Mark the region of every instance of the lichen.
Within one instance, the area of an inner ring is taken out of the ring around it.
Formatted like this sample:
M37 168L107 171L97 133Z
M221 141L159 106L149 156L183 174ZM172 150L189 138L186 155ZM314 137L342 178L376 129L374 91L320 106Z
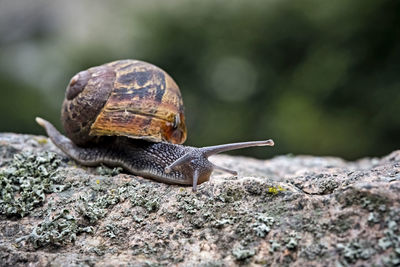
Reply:
M148 212L155 212L159 209L161 204L161 200L158 191L148 184L133 184L128 188L127 189L129 193L128 194L132 207L137 207L135 206L143 207Z
M242 189L240 188L227 187L226 189L221 192L218 196L218 199L223 202L226 203L232 203L236 201L240 201L243 197L244 193Z
M271 228L275 221L273 217L266 216L265 214L258 214L256 217L256 222L252 224L252 227L257 237L264 237L270 232Z
M48 139L46 138L36 138L36 140L40 145L44 145L48 143Z
M286 191L284 188L279 185L277 186L272 186L268 188L268 193L270 193L274 195L278 194L278 193Z
M120 192L112 188L105 191L95 192L89 192L84 195L80 196L77 202L76 208L79 214L83 216L84 218L88 219L90 223L94 223L100 219L105 217L108 212L108 208L118 203L121 199Z
M96 168L96 172L100 175L107 176L115 176L122 172L123 170L123 168L119 167L110 168L104 165L100 165L100 166Z
M105 233L104 231L103 236L111 238L116 238L119 233L120 233L120 229L114 224L107 224L106 226Z
M318 243L314 243L306 247L301 251L301 255L309 260L315 260L315 259L323 257L325 254L327 249L327 245Z
M94 223L105 216L107 214L107 210L104 208L104 204L100 200L95 202L90 201L88 197L86 196L81 196L76 207L77 210L80 215L89 220L90 223Z
M289 234L289 235L285 240L285 245L289 250L293 250L297 249L298 245L298 240L302 239L301 238L301 236L297 233L293 232Z
M78 234L83 232L92 233L94 228L90 227L82 227L78 225L75 217L70 214L69 210L65 209L51 217L47 216L43 221L33 228L32 232L28 235L18 239L17 242L24 240L31 242L35 248L51 245L60 246L75 241Z
M384 259L384 263L388 265L392 265L396 266L396 265L400 264L400 233L397 221L399 221L399 210L396 211L392 210L389 214L388 218L386 219L386 223L387 229L383 230L384 236L378 240L378 245L382 251L386 251L391 248L391 252L388 257Z
M35 154L26 152L15 154L10 164L0 170L0 214L11 215L15 215L23 217L27 215L36 207L42 204L45 199L45 194L56 192L60 192L66 189L67 185L62 184L64 177L58 174L57 169L61 163L60 159L55 153L49 152L42 152Z
M271 240L273 239L269 240L270 245L269 252L272 253L276 251L280 250L281 245L275 240Z
M336 246L338 250L340 255L344 258L345 262L350 263L354 263L359 259L368 260L372 255L376 253L374 249L371 246L370 248L368 242L362 242L358 240L354 240L346 244L340 243L339 242Z
M377 222L385 223L381 225L383 236L368 236L363 239L355 239L351 240L346 243L340 243L336 245L339 255L341 256L342 262L350 264L356 263L358 260L362 260L366 261L371 259L375 254L386 255L381 257L380 258L380 265L389 266L397 266L400 262L400 238L398 226L398 221L400 221L399 208L382 208L382 205L379 211L388 211L386 214L380 214L378 218L375 212L370 212L367 219L368 225L372 228ZM361 202L365 204L365 201Z
M235 258L237 260L242 261L247 259L255 255L255 253L256 253L254 249L244 248L241 246L235 247L237 248L232 249L232 254Z
M141 222L147 213L157 212L161 205L159 193L156 189L152 188L151 184L140 184L133 180L118 186L106 184L103 180L98 179L91 183L92 191L87 192L79 197L76 206L78 213L88 220L92 224L105 217L112 206L129 199L132 208L137 207L144 208L140 211L143 213L134 215L136 221ZM127 210L125 215L130 215L132 210Z
M371 225L376 224L380 222L381 220L381 215L380 217L379 213L374 212L370 212L368 216L368 220L367 218L369 225Z

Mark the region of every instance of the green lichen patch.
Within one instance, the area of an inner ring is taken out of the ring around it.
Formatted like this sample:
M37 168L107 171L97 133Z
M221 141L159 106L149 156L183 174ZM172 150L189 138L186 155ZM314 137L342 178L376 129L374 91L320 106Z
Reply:
M299 189L309 194L320 195L330 194L342 184L341 180L336 174L332 175L333 174L329 172L323 173L307 172L305 175L297 177L291 183Z
M103 207L103 203L99 202L93 202L89 200L87 196L81 196L78 201L78 203L76 206L78 213L86 219L92 224L98 221L99 219L104 218L107 213L107 210Z
M122 234L128 230L129 229L124 229L117 224L115 223L110 223L106 225L104 230L102 234L103 236L111 239L115 239Z
M239 186L229 185L231 186L227 186L226 189L221 192L218 196L218 200L225 203L232 203L236 201L240 201L243 197L245 194L245 193L242 188L238 187Z
M122 172L123 170L124 169L120 167L110 168L104 165L102 165L96 168L96 170L97 174L105 176L115 176Z
M83 227L78 225L75 217L70 214L69 210L65 209L53 216L48 216L40 223L34 228L30 234L19 239L17 242L24 240L26 240L33 244L34 247L37 248L50 245L59 246L64 245L75 241L78 234L83 232L92 233L93 229L90 227Z
M108 212L108 208L120 202L121 196L118 190L114 189L110 189L108 190L99 192L95 190L92 191L80 196L75 207L78 213L86 219L92 224L105 217Z
M281 247L281 245L275 240L271 239L270 241L269 239L270 246L269 251L270 253L274 253L275 251L279 251Z
M46 138L41 137L40 139L39 137L34 139L41 145L44 145L48 143L48 139Z
M335 234L342 235L352 228L354 225L354 221L355 221L354 217L354 213L350 212L350 214L348 213L340 214L337 219L332 219L327 227L328 227L328 230L334 232Z
M292 232L286 237L284 241L286 248L290 249L288 250L293 250L297 249L298 245L299 245L298 242L301 238L301 237L298 233Z
M365 244L357 240L344 244L340 243L336 246L343 258L345 262L350 263L354 263L359 259L368 260L375 252L374 248L367 247L367 244Z
M269 198L270 200L273 196L284 193L286 189L280 185L272 184L265 181L253 180L255 181L247 181L244 185L245 193L252 195L258 196L262 196L265 198ZM241 187L240 190L242 190Z
M325 256L327 250L327 246L325 244L317 243L313 243L306 247L301 251L301 256L304 257L309 260L314 260L322 257Z
M161 199L160 192L149 184L148 183L140 184L136 184L132 183L124 190L128 193L126 195L129 197L132 207L140 207L144 208L148 212L155 212L159 210L161 203Z
M395 207L387 208L383 209L381 205L381 211L388 211L379 215L377 218L375 213L370 213L362 219L366 220L365 224L372 228L378 223L380 224L380 231L378 235L367 234L355 239L352 239L347 242L341 242L335 245L342 263L347 264L353 264L359 261L368 261L375 257L378 258L379 265L386 266L398 266L400 263L400 241L400 232L398 226L400 222L400 209Z
M252 224L252 228L257 236L260 237L264 237L270 232L271 228L275 221L273 217L267 216L264 214L258 214L256 217L256 222Z
M383 194L374 193L370 191L365 190L361 190L358 188L349 187L344 193L338 194L336 195L337 201L343 205L343 207L347 207L351 206L358 205L367 210L371 212L374 211L380 212L384 212L388 201L387 197Z
M355 263L358 259L367 260L374 254L377 252L371 247L370 246L368 242L362 242L358 240L354 240L346 244L340 243L338 243L336 247L337 247L339 253L343 258L343 260L347 263Z
M183 229L181 232L184 237L190 237L195 230L204 231L205 234L210 230L217 237L222 235L216 245L221 251L225 251L235 245L235 249L231 251L232 255L238 260L246 260L256 254L257 249L257 244L263 240L270 232L276 223L275 218L271 216L266 208L264 208L265 198L269 193L265 191L261 194L248 198L248 193L233 185L232 187L224 185L215 190L215 194L193 194L187 191L182 192L176 196L176 204L175 209L169 209L166 213L170 221L178 221L183 225L190 226L189 235L185 235ZM237 241L232 243L232 239Z
M383 232L384 235L378 241L378 249L380 252L389 251L389 255L382 259L382 263L389 266L396 266L400 265L400 209L394 209L390 209L388 216L385 219L385 224L386 228Z
M121 185L109 184L96 180L92 186L90 191L80 196L75 207L78 213L88 220L92 224L105 217L109 211L113 206L128 199L132 208L138 207L141 208L141 214L136 214L135 220L142 221L144 216L147 216L148 213L157 212L161 204L161 198L158 190L154 189L151 184L147 183L141 184L134 180ZM125 215L133 214L131 210L127 210Z
M255 255L256 252L254 248L244 248L241 246L235 247L237 248L232 249L232 254L235 258L237 260L242 261L247 259Z
M30 213L36 207L44 202L46 193L60 192L64 190L67 186L62 184L64 177L58 173L57 169L61 163L60 159L55 153L47 152L42 152L35 154L25 152L16 154L11 163L6 167L0 169L0 213L8 216L15 215L23 217Z
M272 186L268 188L268 192L275 195L281 192L287 191L281 186L279 185L277 186Z

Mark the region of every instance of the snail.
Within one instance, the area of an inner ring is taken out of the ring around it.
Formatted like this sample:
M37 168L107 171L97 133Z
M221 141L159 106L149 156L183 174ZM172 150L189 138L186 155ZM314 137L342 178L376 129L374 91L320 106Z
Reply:
M244 142L204 147L200 148L181 145L186 140L186 129L182 97L179 88L172 78L163 70L149 63L137 60L119 60L81 71L70 80L62 107L61 118L66 136L62 135L51 123L41 118L36 118L37 123L44 128L51 141L68 156L80 164L87 166L96 166L102 164L113 167L118 166L133 174L170 184L192 185L192 190L196 191L198 184L208 181L213 170L218 169L237 176L237 172L215 165L209 161L208 157L217 153L253 146L274 146L273 140Z

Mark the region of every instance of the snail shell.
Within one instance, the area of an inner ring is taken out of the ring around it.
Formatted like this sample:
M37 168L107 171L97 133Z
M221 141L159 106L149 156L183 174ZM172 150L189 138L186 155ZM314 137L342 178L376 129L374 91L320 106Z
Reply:
M70 81L66 91L66 95L62 108L62 122L67 136L77 145L86 146L97 141L99 136L123 136L155 142L165 141L176 144L182 144L186 139L186 129L182 97L179 88L175 82L166 72L154 65L138 60L120 60L87 69L76 74Z

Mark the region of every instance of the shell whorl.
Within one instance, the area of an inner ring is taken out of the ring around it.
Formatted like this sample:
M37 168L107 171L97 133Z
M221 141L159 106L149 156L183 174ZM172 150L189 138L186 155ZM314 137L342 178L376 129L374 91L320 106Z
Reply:
M66 96L63 103L61 115L61 120L67 136L77 145L85 145L95 140L96 137L89 135L92 125L99 113L106 103L108 98L112 91L116 74L110 67L102 65L103 66L94 67L78 73L71 79L66 91Z
M183 103L179 88L170 76L160 68L145 62L134 60L121 60L112 62L80 72L72 78L67 88L62 110L62 121L67 136L75 143L82 146L89 144L100 136L124 136L156 142L165 141L173 143L183 143L186 138L186 128L184 118Z

